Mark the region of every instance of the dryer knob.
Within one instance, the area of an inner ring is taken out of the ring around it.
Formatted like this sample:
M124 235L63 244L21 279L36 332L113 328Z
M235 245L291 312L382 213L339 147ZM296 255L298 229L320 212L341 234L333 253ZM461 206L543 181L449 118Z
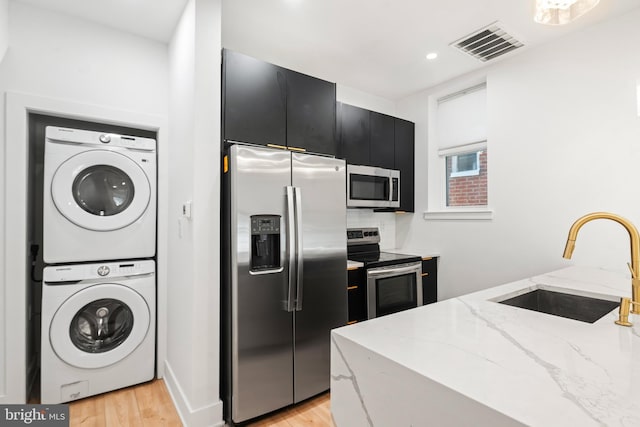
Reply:
M112 140L111 139L110 135L105 134L101 134L103 135L100 135L99 140L103 143L108 143Z

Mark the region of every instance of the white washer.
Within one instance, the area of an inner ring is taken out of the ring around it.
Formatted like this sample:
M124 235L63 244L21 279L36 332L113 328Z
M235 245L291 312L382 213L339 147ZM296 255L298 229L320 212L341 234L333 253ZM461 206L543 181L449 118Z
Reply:
M43 271L41 349L41 400L44 405L70 401L140 383L153 379L155 370L155 296L155 262L151 260L125 262L85 264L46 267Z
M156 229L156 141L152 139L49 126L46 130L44 165L43 230L43 258L46 263L62 263L151 257L155 255Z

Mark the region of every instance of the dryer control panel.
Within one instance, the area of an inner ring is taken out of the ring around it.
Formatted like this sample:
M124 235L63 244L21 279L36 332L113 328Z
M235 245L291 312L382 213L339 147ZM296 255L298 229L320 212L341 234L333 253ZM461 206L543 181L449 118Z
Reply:
M96 279L108 279L123 277L144 275L155 273L155 263L152 259L143 261L127 262L128 261L85 264L52 266L46 267L43 272L43 281L47 283L78 281Z

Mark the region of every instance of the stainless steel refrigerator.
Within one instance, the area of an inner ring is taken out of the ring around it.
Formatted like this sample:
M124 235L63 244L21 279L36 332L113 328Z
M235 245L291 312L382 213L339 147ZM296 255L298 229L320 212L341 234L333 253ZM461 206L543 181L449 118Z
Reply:
M330 329L345 325L347 321L346 258L346 166L343 160L289 151L233 144L228 151L228 170L225 174L225 206L229 238L227 267L230 273L223 278L223 330L225 360L222 365L226 375L224 395L228 421L239 423L311 397L328 389L330 380Z

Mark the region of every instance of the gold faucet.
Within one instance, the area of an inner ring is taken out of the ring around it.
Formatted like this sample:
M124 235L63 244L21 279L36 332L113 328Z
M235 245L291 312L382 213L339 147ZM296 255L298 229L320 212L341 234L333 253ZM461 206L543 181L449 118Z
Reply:
M629 311L634 314L640 314L640 234L635 226L628 220L618 215L605 212L595 212L583 216L574 222L570 229L563 256L566 260L571 258L575 245L578 232L583 225L595 219L608 219L619 223L626 229L630 237L631 261L628 265L630 269L632 277L632 299L624 298L621 300L620 311L620 319L616 323L626 326L631 326L627 319Z

